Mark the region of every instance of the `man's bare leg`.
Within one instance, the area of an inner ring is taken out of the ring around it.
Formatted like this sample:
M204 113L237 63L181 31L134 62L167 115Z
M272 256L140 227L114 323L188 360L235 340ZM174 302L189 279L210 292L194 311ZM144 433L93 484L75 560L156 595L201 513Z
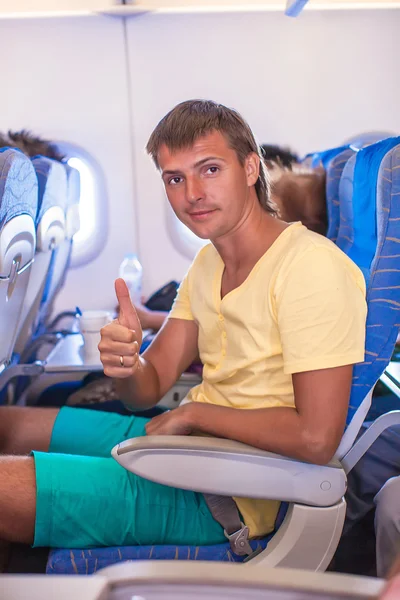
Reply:
M11 454L24 455L29 454L31 450L44 451L48 451L50 443L54 423L59 411L59 408L14 407L4 406L0 408L0 454ZM0 489L2 489L2 484L0 481Z
M34 535L36 508L36 490L34 457L0 456L0 540L5 540L11 542L33 543Z

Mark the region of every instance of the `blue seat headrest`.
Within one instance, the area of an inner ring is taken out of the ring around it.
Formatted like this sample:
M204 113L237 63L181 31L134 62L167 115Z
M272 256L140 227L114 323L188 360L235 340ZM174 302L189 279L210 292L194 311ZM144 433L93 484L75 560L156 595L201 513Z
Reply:
M36 217L36 225L39 224L45 212L50 208L54 206L60 206L65 215L68 199L67 182L67 176L65 166L59 162L49 158L40 156L37 156L32 159L32 163L36 172L38 183L38 209Z
M19 215L24 214L30 215L34 220L37 212L38 198L38 184L34 169L31 162L27 156L19 150L12 148L0 148L0 229L13 218Z

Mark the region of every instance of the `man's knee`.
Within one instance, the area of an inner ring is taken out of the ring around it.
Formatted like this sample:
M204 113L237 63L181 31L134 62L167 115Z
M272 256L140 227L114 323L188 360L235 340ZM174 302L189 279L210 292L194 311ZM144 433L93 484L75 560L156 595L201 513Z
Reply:
M376 506L376 527L382 529L400 531L400 477L394 477L388 480L376 496L374 501Z
M47 451L49 447L50 441L55 420L60 409L34 407L34 408L11 406L0 407L0 454L27 454L32 450Z

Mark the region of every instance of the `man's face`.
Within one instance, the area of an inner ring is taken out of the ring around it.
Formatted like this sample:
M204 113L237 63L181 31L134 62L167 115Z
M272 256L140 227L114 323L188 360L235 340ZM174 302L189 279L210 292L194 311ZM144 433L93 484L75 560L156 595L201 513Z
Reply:
M245 216L248 208L250 190L255 184L258 177L259 159L255 153L248 155L244 165L240 164L236 152L230 148L225 137L220 132L214 131L197 139L191 148L171 152L166 145L161 146L158 156L158 161L169 202L176 215L188 228L201 238L215 240L235 230Z

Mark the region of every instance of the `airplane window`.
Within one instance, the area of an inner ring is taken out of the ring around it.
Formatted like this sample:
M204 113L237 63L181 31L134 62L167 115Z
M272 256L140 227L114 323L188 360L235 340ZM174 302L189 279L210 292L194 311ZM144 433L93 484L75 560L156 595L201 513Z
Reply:
M81 158L73 157L67 160L67 164L78 170L80 175L80 201L79 206L80 228L74 236L74 244L81 244L93 234L94 226L94 221L93 216L95 212L94 185L94 178L89 166Z
M81 148L69 143L57 142L57 147L64 156L68 165L78 170L80 177L80 189L79 212L80 227L73 237L73 248L71 260L71 267L77 267L88 263L98 256L105 244L107 236L107 228L108 224L106 188L104 177L102 170L93 157Z
M198 237L179 220L173 212L171 208L167 204L167 215L168 231L171 239L174 245L178 250L182 254L191 260L193 259L199 250L209 242L209 240L203 240Z

